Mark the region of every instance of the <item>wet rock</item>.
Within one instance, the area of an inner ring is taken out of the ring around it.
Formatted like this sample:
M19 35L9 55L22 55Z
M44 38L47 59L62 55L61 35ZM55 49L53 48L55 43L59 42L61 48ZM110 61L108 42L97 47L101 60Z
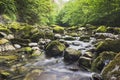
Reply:
M14 44L14 47L18 49L21 48L21 45L18 44Z
M5 37L10 40L10 39L14 39L15 37L13 36L15 35L9 34Z
M0 38L3 38L7 36L8 35L3 32L0 32Z
M72 48L66 48L65 52L64 53L64 61L69 63L76 62L79 58L81 56L81 52L78 50L76 50Z
M107 32L116 34L120 34L120 28L118 27L108 27L107 30Z
M73 37L77 37L79 35L76 33L70 33L69 35Z
M108 38L117 39L117 36L111 33L96 33L95 36L95 38L100 39L104 39Z
M25 76L24 80L38 80L38 76L40 76L40 74L44 71L40 70L36 69L37 70L34 70L29 73Z
M41 51L37 49L38 50L34 50L31 56L34 57L40 56L41 52Z
M61 39L63 37L59 34L55 34L54 38L55 36L55 39Z
M75 38L71 36L66 36L65 35L64 40L75 40Z
M53 57L58 56L62 56L63 52L65 48L65 45L56 40L55 41L51 41L50 44L49 42L45 48L46 55L49 56Z
M15 50L14 46L9 43L4 44L0 45L0 52L8 51Z
M79 66L82 66L89 69L91 68L92 60L91 58L82 56L79 58L78 64L79 62Z
M104 68L101 74L102 74L103 79L106 80L120 80L120 53L118 53L112 61L105 67Z
M38 46L38 43L29 43L28 45L31 47Z
M74 46L78 46L82 44L79 42L74 42L72 43Z
M98 72L102 71L102 70L104 67L105 66L112 60L113 60L114 56L115 58L116 53L112 52L108 52L107 51L100 53L100 54L96 59L95 58L92 64L92 71Z
M1 39L0 40L0 45L4 44L9 42L7 39L3 38Z
M82 55L85 57L87 57L92 58L93 56L94 55L90 52L86 52Z
M111 40L113 41L110 40L107 40L99 42L96 48L96 51L99 53L105 51L111 51L116 52L120 52L120 40Z
M88 36L81 36L79 40L81 41L88 42L90 41L90 37Z

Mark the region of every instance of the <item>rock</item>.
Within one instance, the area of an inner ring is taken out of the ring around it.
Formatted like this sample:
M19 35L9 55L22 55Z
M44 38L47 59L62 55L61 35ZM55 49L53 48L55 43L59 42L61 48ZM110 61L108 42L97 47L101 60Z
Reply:
M70 63L77 61L81 55L81 52L78 50L76 50L72 48L66 48L65 52L64 53L64 61Z
M63 37L59 34L55 34L54 38L55 36L55 39L61 39Z
M40 74L44 71L40 70L36 69L37 70L34 70L29 73L25 76L24 80L36 80L39 75L40 77Z
M4 44L9 42L7 39L3 38L1 39L0 40L0 45Z
M10 40L10 39L14 39L15 37L13 36L15 35L9 34L5 37Z
M101 73L104 80L120 80L120 53L118 53L110 63L105 67L104 68L102 72Z
M41 51L37 49L38 50L34 50L31 56L34 57L40 56L41 52Z
M21 48L21 45L18 44L14 44L14 47L18 49Z
M70 33L69 35L73 37L78 37L78 34L76 33Z
M100 53L100 54L97 58L93 60L92 67L92 71L98 72L102 71L102 70L104 67L105 66L112 60L113 60L114 56L115 58L116 53L112 52L108 52L107 51Z
M56 40L55 41L51 41L50 44L49 42L45 48L46 56L54 57L61 56L62 56L63 52L65 48L65 45Z
M79 40L81 41L88 42L90 41L90 37L85 35L86 36L81 36Z
M9 40L13 43L11 44L18 44L22 46L28 46L28 43L30 43L30 40L28 39L20 39L22 38L18 39L14 38L16 39L13 39Z
M108 38L117 39L117 36L111 33L96 33L95 36L95 38L100 39L104 39Z
M3 32L0 32L0 38L3 38L7 36L8 35Z
M64 40L75 40L75 38L71 36L66 36L65 35Z
M53 28L53 32L56 33L64 33L64 28L60 26L56 26Z
M93 74L92 75L92 79L95 80L103 80L100 74L95 73Z
M92 60L91 58L82 56L79 58L78 64L79 62L79 66L82 66L89 69L91 68Z
M94 55L90 52L86 52L82 55L85 57L92 58L93 56Z
M79 42L74 42L72 43L74 46L78 46L82 44Z
M31 47L38 46L38 43L29 43L28 45Z
M110 40L107 40L99 42L96 48L97 53L104 52L102 51L107 51L120 52L120 40L114 40L112 41Z
M120 34L120 28L118 27L108 27L107 30L107 32L115 34Z

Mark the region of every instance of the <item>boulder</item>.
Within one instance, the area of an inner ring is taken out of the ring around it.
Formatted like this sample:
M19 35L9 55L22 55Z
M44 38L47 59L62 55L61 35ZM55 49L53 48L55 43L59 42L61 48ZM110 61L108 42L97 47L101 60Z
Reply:
M112 60L113 60L114 56L115 58L116 53L112 52L108 52L107 51L100 53L100 54L97 58L93 60L92 66L91 70L92 68L92 71L99 72L101 72L104 67Z
M55 57L64 55L63 54L64 49L65 51L65 45L60 42L56 40L54 41L52 41L46 45L45 50L46 56Z
M70 63L78 61L80 56L81 56L81 52L78 50L71 48L66 48L65 52L64 53L64 61Z
M90 69L91 68L92 60L91 58L82 56L79 58L78 64L79 62L79 66L84 66L82 67L86 68Z
M120 52L120 40L107 40L99 42L96 48L97 53L100 53L104 51L111 51L116 52Z
M103 79L106 80L120 80L120 53L118 53L110 63L105 67L104 68L101 74L102 74Z

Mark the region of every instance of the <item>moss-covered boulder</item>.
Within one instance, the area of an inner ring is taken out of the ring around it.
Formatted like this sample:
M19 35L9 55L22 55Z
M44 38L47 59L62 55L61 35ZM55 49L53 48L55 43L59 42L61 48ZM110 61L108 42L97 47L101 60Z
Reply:
M92 64L92 69L91 67L92 71L98 72L101 72L105 65L106 66L112 59L113 61L113 59L116 55L116 53L112 52L108 52L107 51L100 53L100 54L96 59L95 58Z
M79 66L83 66L84 68L89 69L91 68L92 58L81 56L79 59L78 64L79 62Z
M75 40L75 38L71 36L66 36L65 35L64 40L69 40L70 41Z
M99 26L96 30L96 32L106 32L107 31L107 27L105 26Z
M117 54L113 60L104 68L102 72L102 76L104 80L120 80L120 53L118 54Z
M50 44L49 42L45 48L46 56L54 57L61 56L62 56L63 52L65 49L65 45L60 42L56 40L55 41L51 41Z
M64 28L60 26L56 26L53 28L53 32L56 33L64 33Z
M116 52L120 52L120 40L107 40L99 42L96 48L96 51L99 53L105 51L111 51Z
M64 53L64 61L70 63L77 61L82 54L81 53L79 50L76 50L72 48L66 48L65 52Z

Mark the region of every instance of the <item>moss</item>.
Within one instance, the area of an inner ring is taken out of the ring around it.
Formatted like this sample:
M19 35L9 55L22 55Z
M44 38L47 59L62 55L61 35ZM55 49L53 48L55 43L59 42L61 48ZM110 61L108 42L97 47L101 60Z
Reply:
M6 25L0 24L0 31L3 32L8 33L6 34L10 33L10 31Z
M107 51L100 53L100 55L93 61L92 66L92 71L99 72L102 70L105 65L105 61L107 60L111 61L116 55L116 53L112 52L108 52Z
M70 33L69 35L73 37L77 37L79 35L76 33Z
M76 30L80 27L75 26L71 26L73 27L68 28L68 30Z
M97 32L106 32L107 31L107 27L105 26L101 26L97 28L96 31Z
M107 40L99 42L97 48L96 46L96 51L99 53L105 51L111 51L116 52L120 52L120 40Z
M48 39L52 39L53 41L54 37L54 33L50 32L45 32L45 38Z
M8 40L3 38L4 39L0 39L0 45L10 42Z
M56 40L54 41L53 41L49 43L48 44L45 49L46 50L46 54L49 56L57 56L62 55L63 50L64 52L65 46L65 45Z
M60 26L57 26L53 28L53 32L56 33L64 33L64 28Z
M115 56L115 58L104 69L102 73L102 75L104 80L110 80L112 76L116 77L116 80L119 80L120 77L120 72L119 69L117 69L116 67L119 67L120 68L120 53ZM116 69L115 68L116 68Z
M0 59L9 60L16 60L17 58L18 57L14 55L11 55L7 56L0 56Z

